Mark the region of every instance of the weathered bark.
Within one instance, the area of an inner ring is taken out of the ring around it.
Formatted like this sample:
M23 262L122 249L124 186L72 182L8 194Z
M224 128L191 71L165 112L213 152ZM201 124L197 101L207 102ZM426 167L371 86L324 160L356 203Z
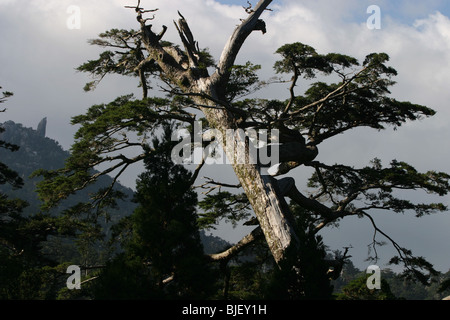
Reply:
M256 30L266 32L264 22L259 19L272 0L261 0L250 13L248 18L241 23L235 30L225 46L215 72L210 77L205 69L200 68L197 53L198 47L183 15L176 25L186 51L184 55L188 63L182 63L180 57L172 54L173 49L163 48L159 43L161 36L153 33L150 26L146 26L141 14L146 11L136 7L144 43L149 53L149 59L153 59L159 64L165 81L169 80L174 85L191 96L203 112L211 127L220 131L225 138L227 129L238 129L235 117L228 107L225 97L225 89L229 80L231 68L241 47L249 35ZM281 266L283 261L287 258L288 249L296 249L300 244L295 232L288 207L284 199L277 190L277 184L272 177L262 174L260 165L241 161L231 164L251 204L275 261ZM239 135L235 135L232 142L223 139L223 148L229 160L236 159L239 148L249 143L247 139ZM304 155L293 148L286 148L291 154L283 153L283 161L294 160L302 163ZM317 154L315 149L306 157L310 162Z
M299 245L292 222L289 210L284 200L279 195L276 190L276 186L272 177L261 174L261 167L257 164L252 164L245 160L245 164L232 163L232 167L252 206L273 256L276 262L279 263L286 258L285 253L288 248L292 246L296 247ZM215 108L207 108L203 107L202 109L210 125L221 132L225 138L227 129L238 129L234 117L228 111ZM234 135L234 139L232 143L226 144L226 139L223 139L223 147L228 159L237 159L238 155L238 150L249 150L245 147L248 142L245 138L239 135ZM218 97L217 96L214 89L210 89L206 85L202 92L214 98ZM197 98L199 105L214 105L209 99L207 101Z
M276 186L273 182L273 178L261 174L261 167L256 164L250 164L248 160L245 164L231 164L251 204L275 261L280 265L285 258L288 248L294 248L299 246L299 241L295 233L289 210L285 202L276 191ZM266 0L258 3L253 12L234 32L227 43L223 51L216 71L209 79L200 82L199 90L216 100L223 100L224 93L223 89L229 78L231 68L242 45L251 32L258 28L259 17L271 2ZM224 137L227 129L237 129L236 121L232 115L226 110L203 108L204 113L211 126L221 131ZM224 145L223 147L229 159L236 159L239 146L245 147L248 142L241 136L235 134L233 144ZM212 101L203 101L209 105Z

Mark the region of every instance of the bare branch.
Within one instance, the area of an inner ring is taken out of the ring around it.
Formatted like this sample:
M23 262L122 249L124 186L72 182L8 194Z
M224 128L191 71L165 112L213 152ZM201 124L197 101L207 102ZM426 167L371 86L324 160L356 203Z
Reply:
M96 279L100 277L98 276L94 276L94 277L87 279L81 282L80 281L80 285L82 285L86 283Z
M231 188L241 188L241 184L229 184L215 181L212 179L208 177L205 177L206 180L207 178L207 182L201 185L195 187L198 188L206 189L209 190L201 193L206 195L210 193L216 189L219 189L219 192L222 187ZM206 187L209 185L214 185L212 186Z
M164 284L164 285L169 283L175 279L175 275L173 272L171 275L163 280L162 279L162 284Z
M376 241L376 234L377 232L381 234L390 241L394 248L395 248L399 255L400 260L404 263L404 265L407 270L414 271L414 266L410 263L409 259L411 256L410 252L409 252L403 248L394 240L379 228L376 224L372 216L367 213L364 211L360 211L360 213L369 219L374 229L373 242L368 246L372 246L375 252L375 258L373 258L377 261L378 257L376 249L376 245L380 243Z
M246 13L251 14L255 11L252 9L252 5L249 0L248 2L247 0L248 7L243 7L246 12Z
M343 90L346 88L364 72L368 67L364 67L359 71L351 78L343 82L338 88L331 92L321 99L318 100L299 109L289 114L291 117L300 114L304 113L307 110L318 105L320 105L327 101L331 99L334 99L348 93L362 89L359 87L353 90L349 91ZM288 120L286 119L278 119L281 120Z
M211 261L227 261L231 259L231 258L235 256L258 239L262 238L263 234L261 228L257 226L250 234L246 236L242 239L235 245L221 253L214 254L210 254L209 257Z
M160 9L155 9L145 10L145 9L140 7L140 0L138 0L138 2L137 6L125 6L125 8L128 8L135 9L136 12L140 13L144 13L155 12L159 10Z
M227 83L231 72L231 68L234 64L237 55L246 39L257 26L262 23L259 18L272 1L273 0L260 0L257 5L247 19L242 22L242 24L237 27L228 41L224 48L216 70L212 77L214 83Z
M293 65L294 73L294 74L291 81L291 85L289 90L290 94L290 98L283 112L280 116L279 118L284 118L285 115L288 114L288 113L292 106L294 102L295 98L295 92L294 90L297 82L300 75L298 68L295 67L295 63L293 61L294 67Z
M252 8L253 6L250 1L247 1L248 7L244 7L243 5L243 7L246 13L251 14L255 12ZM272 9L266 8L265 10L269 11L273 11Z
M95 182L100 176L106 175L123 166L127 167L133 163L137 162L144 159L145 155L146 154L142 154L130 159L122 155L119 155L115 157L107 157L102 159L97 162L90 165L90 168L93 168L98 165L104 162L109 162L117 160L121 160L123 161L105 170L92 175L92 176L83 183L80 187L74 188L73 192L79 191L83 189L91 183ZM124 171L123 168L115 178L112 184L113 185Z
M199 174L201 170L206 162L205 156L203 155L200 163L195 170L192 176L190 181L190 185L193 185L198 177Z
M96 202L99 204L110 194L114 187L117 182L118 179L128 167L131 164L129 163L128 163L123 166L123 167L119 172L113 179L113 180L107 190L100 196L95 199L95 203Z
M192 69L198 67L198 63L199 53L198 43L195 41L192 33L186 20L182 14L178 11L180 18L177 23L174 21L175 26L177 30L185 48L189 61L189 65Z
M343 267L346 262L345 260L350 258L352 257L351 255L347 256L348 250L353 247L351 246L343 248L345 249L345 251L342 257L337 256L336 259L332 260L324 260L324 261L330 268L327 273L327 275L329 275L332 280L334 280L338 279L341 273Z
M316 165L314 165L315 171L318 177L318 178L323 190L323 193L326 193L333 204L337 204L331 192L328 191L328 188L321 172L318 166ZM317 198L319 197L314 197Z

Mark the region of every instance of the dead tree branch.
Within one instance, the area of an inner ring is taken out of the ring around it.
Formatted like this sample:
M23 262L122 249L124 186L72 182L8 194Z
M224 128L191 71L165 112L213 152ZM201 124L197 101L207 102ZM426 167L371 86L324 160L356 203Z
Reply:
M257 240L263 238L263 233L260 227L257 227L249 234L242 239L235 245L228 249L223 252L215 254L210 254L209 257L211 261L219 262L222 261L228 261Z
M273 0L261 0L251 12L248 18L243 21L241 25L237 27L228 41L223 50L217 68L216 72L212 75L213 83L219 82L222 83L227 83L230 75L232 66L233 66L238 53L248 36L255 30L261 30L261 20L259 18L264 11Z
M198 188L206 189L209 190L202 193L206 195L217 189L219 189L219 192L222 187L231 188L241 188L241 184L229 184L215 181L212 179L208 177L206 177L204 178L208 181L203 184L195 187Z

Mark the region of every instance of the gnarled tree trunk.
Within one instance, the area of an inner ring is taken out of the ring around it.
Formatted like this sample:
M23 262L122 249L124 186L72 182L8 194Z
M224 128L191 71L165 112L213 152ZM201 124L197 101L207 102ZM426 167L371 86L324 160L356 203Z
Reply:
M249 143L240 135L234 135L234 142L226 144L227 139L222 139L222 146L228 158L232 164L233 169L243 188L255 213L270 249L275 260L279 264L285 257L286 250L290 247L299 245L292 222L288 208L284 199L280 198L275 181L272 177L262 174L261 168L259 164L253 164L248 161L234 161L230 159L237 159L241 155L237 153L241 150L249 150L246 144ZM210 105L215 108L202 107L202 110L211 126L221 132L224 138L226 135L226 130L231 129L238 129L234 117L225 109L218 109L214 102L208 99L197 98L196 102L200 105ZM201 92L215 99L218 99L214 85L204 85Z
M253 10L247 10L250 16L236 28L224 48L215 72L211 75L199 66L198 47L184 17L180 14L181 19L175 24L182 40L185 50L181 58L174 48L162 47L160 41L167 27L158 35L151 30L151 25L147 26L146 21L142 16L146 11L141 8L136 7L143 37L143 41L149 53L148 61L157 61L164 75L165 80L169 79L172 84L193 98L205 115L211 127L220 131L225 138L227 129L238 129L235 117L228 107L225 97L225 89L229 80L231 68L242 45L250 34L256 30L266 32L264 21L259 18L272 0L261 0ZM262 174L260 165L246 162L242 164L233 162L232 166L251 204L275 260L281 268L289 252L295 252L300 245L287 204L282 196L277 190L277 184L274 178ZM223 140L223 147L228 159L236 159L238 150L235 146L245 146L248 141L240 135L234 135L234 145ZM311 161L316 156L317 152L304 149ZM285 160L298 160L297 156L293 159L286 158Z

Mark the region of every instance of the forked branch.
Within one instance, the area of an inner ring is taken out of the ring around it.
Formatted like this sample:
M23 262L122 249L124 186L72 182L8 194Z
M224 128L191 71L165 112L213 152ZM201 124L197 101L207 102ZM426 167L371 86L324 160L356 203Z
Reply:
M272 1L273 0L260 0L254 9L251 10L249 17L242 22L234 31L223 50L216 71L212 77L214 83L227 83L231 72L231 69L234 64L237 55L248 36L255 30L260 30L265 32L265 23L264 25L264 30L262 26L263 21L259 19L262 14L267 8Z

